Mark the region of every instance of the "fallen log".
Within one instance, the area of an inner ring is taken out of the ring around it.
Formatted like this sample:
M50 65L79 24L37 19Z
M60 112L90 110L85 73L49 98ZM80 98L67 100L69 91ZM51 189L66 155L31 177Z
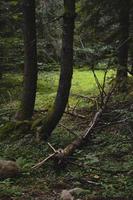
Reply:
M0 160L0 179L11 178L19 175L20 173L20 169L16 162L12 161L2 160Z
M59 164L61 163L74 153L76 149L77 149L83 145L83 144L88 143L89 140L94 132L96 126L106 107L111 95L114 90L114 86L110 91L105 97L103 101L103 103L100 109L97 111L92 120L89 124L89 125L86 131L81 134L81 135L70 144L63 149L53 150L55 152L49 156L41 162L32 167L32 169L34 169L39 166L39 167L43 164L48 160L51 158L55 159Z

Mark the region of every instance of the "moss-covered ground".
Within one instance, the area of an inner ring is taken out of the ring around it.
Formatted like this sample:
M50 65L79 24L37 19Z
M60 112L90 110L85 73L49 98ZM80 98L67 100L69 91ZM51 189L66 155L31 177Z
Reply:
M33 165L47 157L52 151L46 142L42 142L38 143L32 131L26 132L25 128L21 128L21 132L18 127L15 130L10 128L12 117L18 104L18 93L20 93L21 80L21 76L15 75L14 76L7 74L0 89L1 93L1 113L0 118L1 122L0 129L0 158L3 159L15 160L21 167L23 171L22 175L19 177L4 180L0 180L0 200L45 200L50 200L59 199L60 192L64 189L81 188L86 191L76 196L84 200L95 199L107 199L105 200L114 199L133 199L133 126L132 89L132 85L130 85L130 94L125 96L119 95L113 97L108 109L104 114L100 122L99 127L95 131L91 140L88 144L75 152L60 169L52 160L47 161L43 166L36 170L30 170ZM58 72L48 72L39 75L39 80L37 97L36 110L44 109L50 106L54 98L58 81ZM64 114L61 124L63 124L77 135L83 132L87 127L94 111L94 107L90 107L90 103L84 99L81 99L77 106L77 112L85 116L85 119L82 119ZM71 93L90 96L96 96L98 92L93 76L90 72L79 70L81 71L75 70ZM63 127L58 125L49 141L56 149L63 148L77 137L68 131ZM78 101L77 97L70 97L70 105L75 105ZM97 74L99 78L100 82L102 82L104 76L102 71L98 71ZM40 117L43 113L36 113L36 117ZM112 72L109 73L112 77ZM127 117L127 122L124 121Z

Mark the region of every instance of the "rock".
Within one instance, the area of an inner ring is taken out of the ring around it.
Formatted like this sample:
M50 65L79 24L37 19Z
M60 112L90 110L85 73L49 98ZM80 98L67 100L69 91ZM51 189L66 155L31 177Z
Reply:
M74 197L75 195L78 196L81 194L83 194L87 192L88 191L81 188L72 188L74 189L67 190L63 190L61 194L61 200L74 200L75 198ZM76 199L79 200L81 199Z
M69 190L64 190L61 192L61 196L60 199L63 200L74 200L74 198L71 194Z
M2 179L7 178L11 178L16 176L20 174L20 169L16 163L17 162L12 161L0 160L0 178Z
M77 196L85 192L87 190L85 190L81 188L75 187L77 188L74 188L68 191L70 192L70 193Z

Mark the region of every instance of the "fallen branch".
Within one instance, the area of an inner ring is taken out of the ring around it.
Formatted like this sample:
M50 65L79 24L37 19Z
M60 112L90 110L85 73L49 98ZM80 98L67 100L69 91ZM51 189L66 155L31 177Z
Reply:
M86 117L86 116L79 114L75 112L72 112L67 110L66 112L65 110L65 114L69 114L69 115L83 119L87 118Z
M30 168L32 169L36 169L43 165L44 163L55 156L56 152L52 154L51 154L46 158L38 163L32 167Z
M63 150L56 155L56 156L59 160L63 160L64 159L70 155L72 155L76 149L83 145L84 143L88 142L89 138L92 134L94 130L95 126L96 128L97 123L106 107L108 102L111 95L114 90L114 87L113 87L108 94L104 99L104 101L103 105L97 112L94 116L87 129L84 133L80 135L80 137L76 139Z
M60 126L67 130L67 131L75 136L77 136L77 134L75 133L70 129L64 125L60 123L59 122L59 126Z
M85 99L95 102L96 101L96 97L91 97L83 95L72 93L71 96L76 96L76 97Z
M91 97L83 95L72 93L71 96L75 96L75 97L83 99L87 101L90 101L96 104L97 109L98 107L98 102L96 97L95 96L93 97L94 96Z
M45 163L48 160L52 158L53 158L59 162L57 163L61 163L67 158L74 153L76 149L80 147L84 144L88 142L90 137L94 131L96 126L106 107L111 95L114 90L115 87L113 87L105 98L104 97L103 105L96 113L93 118L89 125L89 126L86 131L79 136L79 138L75 139L72 143L67 146L65 147L67 148L55 150L52 146L53 145L49 145L50 147L54 152L54 153L50 155L42 161L37 164L31 168L34 169L35 169L39 167Z

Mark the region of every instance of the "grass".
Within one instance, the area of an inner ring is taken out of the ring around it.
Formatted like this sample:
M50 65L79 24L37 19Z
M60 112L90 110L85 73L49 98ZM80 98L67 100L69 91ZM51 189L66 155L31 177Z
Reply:
M61 190L65 188L70 189L77 187L79 187L87 191L87 194L83 195L82 199L96 198L97 199L106 197L107 199L111 199L119 197L122 199L129 197L132 199L133 188L132 187L133 182L132 175L132 168L133 164L131 135L127 132L123 132L115 134L111 132L102 132L96 135L88 146L76 151L63 169L57 169L52 161L46 162L43 166L35 171L30 170L31 166L47 157L51 152L51 150L46 143L37 144L31 134L13 141L10 137L6 141L0 142L0 157L11 160L15 159L22 168L24 173L21 177L0 181L0 198L6 195L10 197L14 200L19 200L28 199L34 200L34 196L36 193L36 199L41 200L45 199L50 200L54 199L52 195L55 195L61 192ZM67 131L59 127L58 126L49 142L56 148L64 147L73 140L73 136L69 135ZM72 126L74 130L79 128L78 123L72 122L72 119L64 118L63 122L67 127ZM97 184L90 184L86 181L91 181Z
M126 198L133 199L133 177L133 159L132 154L133 150L132 139L132 135L125 125L121 124L116 127L116 125L107 128L95 134L88 146L82 148L76 151L69 161L68 159L65 168L59 170L52 161L49 161L43 166L36 171L31 171L31 166L42 160L52 153L46 142L37 143L31 131L25 134L25 129L21 130L21 135L19 132L11 131L5 139L5 140L0 141L0 158L3 159L16 160L23 170L22 176L17 178L2 180L0 180L0 199L19 200L35 200L53 200L57 194L57 199L59 199L58 195L62 189L71 189L77 187L87 190L87 194L77 197L83 199L97 199L101 198L111 199L119 197L122 199ZM44 72L39 74L36 107L37 109L46 108L52 105L55 96L58 84L59 72ZM1 103L1 109L14 108L19 105L18 96L21 90L22 75L14 74L7 74L1 82L0 93L2 98ZM90 96L95 96L99 93L92 72L85 70L74 70L71 94L80 94ZM58 125L49 141L56 149L63 148L74 140L76 136L70 133L62 127ZM82 133L86 128L90 122L90 118L80 119L64 115L62 122L63 124L77 134ZM123 105L125 114L122 119L126 117L131 119L132 115L132 111L129 112L129 106L126 101L124 105L124 100L119 97L113 96L113 108L117 114L111 115L111 120L122 113ZM96 71L99 80L102 84L104 74L103 71ZM71 95L69 101L73 106L78 100ZM3 125L0 128L0 132L2 132L6 119L7 115L4 115L2 120ZM113 74L112 70L108 74L108 80ZM81 101L79 106L88 106L83 102ZM97 184L89 184L88 181L91 181ZM107 116L103 122L108 122ZM129 128L132 127L132 119L131 121L131 126L129 122ZM112 110L111 108L109 112L109 117ZM118 107L120 103L122 107ZM132 105L132 95L131 100Z
M38 84L38 88L36 104L37 107L50 107L55 97L58 84L59 73L57 72L45 72L47 73L43 73L39 74ZM92 96L94 95L95 97L98 93L98 89L96 84L95 79L92 72L87 70L74 70L72 82L71 93L74 94L78 94ZM104 72L105 71L99 70L96 73L100 83L102 83L103 82ZM75 105L76 101L76 98L73 98L71 95L69 101L69 103ZM108 78L113 75L113 72L111 71L109 72L108 73Z
M5 74L2 81L1 80L0 95L0 107L4 109L6 104L6 109L15 108L19 105L19 99L21 98L22 90L22 75L18 74ZM55 98L58 85L59 76L59 72L40 72L38 78L38 85L36 103L36 108L47 108L51 106ZM79 94L91 96L96 96L98 93L98 89L92 72L88 70L84 69L80 70L75 69L73 75L71 93L74 94ZM100 83L102 83L104 75L103 71L98 70L96 73ZM75 105L77 101L77 99L71 96L69 100L70 104ZM108 78L114 74L111 70L109 73L108 71ZM81 102L80 106L83 106L83 103Z

